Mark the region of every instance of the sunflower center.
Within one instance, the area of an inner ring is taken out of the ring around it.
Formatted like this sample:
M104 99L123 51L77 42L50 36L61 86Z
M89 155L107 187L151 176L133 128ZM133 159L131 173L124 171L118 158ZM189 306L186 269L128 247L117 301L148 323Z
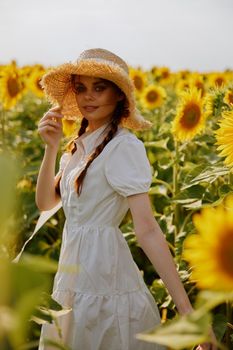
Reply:
M185 108L183 112L183 116L181 119L181 123L185 128L190 129L194 127L198 124L199 121L201 116L201 112L200 108L197 104L191 103L193 104L188 104Z
M136 88L136 89L140 91L143 87L143 82L141 77L137 76L135 76L133 80L134 80L134 84Z
M203 98L204 92L204 84L202 82L198 81L194 83L196 84L195 85L199 91L200 89L201 91L201 95Z
M232 105L233 103L233 92L230 92L228 96L229 101Z
M224 84L224 79L221 77L217 77L215 80L215 84L219 87L222 87L220 86Z
M225 239L223 239L219 248L218 255L219 253L219 263L223 271L228 274L232 279L233 277L233 228L231 229L229 229L225 234Z
M166 79L169 78L170 74L168 70L164 70L166 71L163 71L161 77L162 75L162 79Z
M156 102L159 96L157 92L155 91L149 91L147 94L146 98L148 102L152 103Z
M7 87L9 95L13 98L14 97L19 93L20 89L19 83L18 82L16 78L14 78L10 77L7 81Z

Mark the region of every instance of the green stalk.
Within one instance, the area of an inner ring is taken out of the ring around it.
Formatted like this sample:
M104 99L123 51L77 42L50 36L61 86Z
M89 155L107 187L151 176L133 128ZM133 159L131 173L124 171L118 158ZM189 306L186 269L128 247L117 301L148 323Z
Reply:
M233 170L230 170L228 176L229 185L233 185Z
M173 190L171 186L166 182L160 179L155 178L153 182L155 183L159 183L164 185L172 194L173 192Z
M226 344L228 349L230 349L232 346L231 336L233 332L231 328L230 326L229 328L229 324L232 324L233 317L232 312L233 314L232 301L228 301L226 304L226 308L227 320L228 325L226 333Z
M2 144L2 148L5 149L6 144L5 139L6 141L5 134L5 114L3 109L1 106L0 113L1 129L1 134Z
M179 146L178 141L174 140L175 150L175 155L173 167L173 196L174 198L177 194L179 190L178 180L179 170ZM176 237L179 231L179 227L180 211L180 206L177 202L174 206L174 221L175 229L174 246L175 244Z

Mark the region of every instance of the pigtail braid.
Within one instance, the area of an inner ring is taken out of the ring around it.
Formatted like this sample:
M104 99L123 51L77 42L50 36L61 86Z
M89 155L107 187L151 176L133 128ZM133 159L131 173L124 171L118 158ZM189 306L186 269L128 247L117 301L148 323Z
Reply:
M71 153L72 154L76 151L77 147L75 141L74 143L74 139L71 139L65 147L65 150ZM80 127L78 132L78 136L81 136L84 132L85 134L86 129L88 125L88 121L85 117L83 118L82 118ZM55 192L60 196L61 196L60 189L60 183L62 175L62 172L59 177L57 179L55 185ZM76 137L75 138L76 140Z

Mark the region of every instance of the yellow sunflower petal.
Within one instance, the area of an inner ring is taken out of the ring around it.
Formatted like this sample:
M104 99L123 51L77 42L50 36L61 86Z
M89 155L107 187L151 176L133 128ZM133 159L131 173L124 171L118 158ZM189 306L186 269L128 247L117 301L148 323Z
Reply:
M145 88L141 96L141 102L143 107L150 110L161 107L163 104L166 97L166 93L165 89L160 86L157 86L153 84L151 84Z
M203 109L203 100L201 97L201 91L195 88L192 88L187 91L183 91L180 95L180 100L176 111L176 115L173 121L172 126L172 131L176 139L182 141L186 141L192 139L195 135L199 133L204 129L205 125L205 121L207 116Z
M183 256L185 260L187 260L192 268L192 273L190 278L195 281L200 288L204 288L216 290L222 290L227 291L233 289L233 196L231 195L226 198L220 205L214 208L204 208L200 213L193 215L193 223L197 230L197 233L187 237L184 241L183 248Z
M221 121L219 122L220 127L219 129L215 131L216 141L216 145L218 145L218 150L221 150L220 156L224 156L226 157L224 161L227 166L232 167L233 167L233 141L232 143L233 135L233 110L229 111L227 111L223 112Z

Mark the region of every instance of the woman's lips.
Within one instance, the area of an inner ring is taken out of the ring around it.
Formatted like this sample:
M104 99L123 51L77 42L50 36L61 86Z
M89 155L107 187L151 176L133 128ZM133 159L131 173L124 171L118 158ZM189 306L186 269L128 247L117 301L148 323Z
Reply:
M84 107L85 111L90 112L94 111L99 107L93 106L84 106L83 109Z

